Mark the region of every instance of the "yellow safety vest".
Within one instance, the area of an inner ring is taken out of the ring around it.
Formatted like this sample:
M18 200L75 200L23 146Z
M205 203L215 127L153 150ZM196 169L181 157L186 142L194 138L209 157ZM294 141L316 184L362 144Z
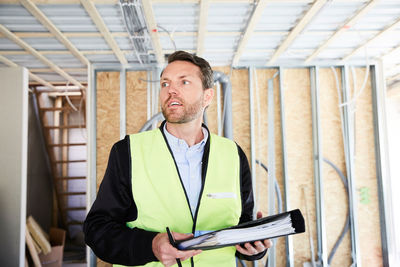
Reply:
M197 231L208 231L217 230L238 224L242 209L240 187L240 161L236 144L231 140L211 134L207 171L205 180L198 205L197 217L192 217L190 207L172 155L159 128L151 131L130 135L132 191L137 209L137 219L126 224L131 228L135 227L154 232L166 232L166 227L170 227L171 231L183 233L193 233ZM236 266L235 259L236 248L232 246L213 250L204 251L193 258L194 266L212 266L231 267ZM161 262L151 262L143 266L162 266ZM182 262L182 266L191 266L191 259Z

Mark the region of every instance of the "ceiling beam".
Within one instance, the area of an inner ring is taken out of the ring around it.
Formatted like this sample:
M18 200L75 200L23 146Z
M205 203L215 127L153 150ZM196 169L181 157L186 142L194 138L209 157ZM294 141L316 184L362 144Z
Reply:
M314 51L304 62L308 63L314 59L318 54L330 44L339 36L350 28L361 18L373 7L377 4L379 0L371 0L353 16L344 23L332 36Z
M67 48L70 52L84 64L87 66L90 64L89 60L74 46L49 19L31 0L20 0L20 3L44 26Z
M197 40L197 53L196 51L197 56L203 56L204 50L204 42L205 36L207 29L207 21L209 4L209 0L201 0L200 3L200 11L198 27Z
M343 60L347 60L351 57L357 53L362 49L366 48L369 44L381 37L385 34L392 31L397 28L400 24L400 17L398 20L380 32L366 42L359 46L355 49L348 55L343 58Z
M289 34L279 47L272 56L270 60L268 61L267 65L270 65L274 63L282 53L286 51L286 50L304 29L316 14L320 11L322 7L326 4L327 0L316 0L312 5L311 7L302 18L290 32Z
M252 35L257 24L267 4L268 0L260 0L256 5L251 16L249 20L246 28L242 36L237 49L235 53L233 58L232 63L233 66L237 65L242 54L251 36Z
M52 89L56 89L53 85L36 75L32 73L29 70L29 76L34 80L47 87ZM7 65L11 67L20 67L20 66L3 56L0 55L0 61Z
M53 71L57 72L59 75L63 77L68 81L78 86L83 89L85 89L85 87L78 81L63 70L55 64L49 60L35 49L18 37L16 36L6 28L2 25L0 23L0 32L2 32L6 37L14 42L23 48L38 59L43 63L50 67Z
M164 64L165 60L164 61L164 56L159 36L157 24L155 18L151 0L144 0L146 1L142 1L143 11L144 9L144 15L148 29L151 39L156 58L158 64Z
M30 68L30 71L34 73L50 72L54 72L49 68ZM85 68L63 68L64 71L71 72L78 72L83 73L87 72L87 69Z
M95 6L91 0L80 0L81 3L89 15L108 44L113 51L116 57L117 57L121 64L125 65L129 64L125 57L123 52L121 50L105 24L98 11Z

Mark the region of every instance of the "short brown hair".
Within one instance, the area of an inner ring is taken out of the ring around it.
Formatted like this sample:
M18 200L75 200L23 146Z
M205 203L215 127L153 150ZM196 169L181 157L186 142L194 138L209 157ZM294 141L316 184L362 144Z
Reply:
M213 82L214 84L213 77L213 72L209 63L204 59L195 55L189 53L185 51L177 51L168 56L168 63L171 63L175 61L186 61L191 63L199 67L200 69L200 77L202 81L203 89L213 88Z

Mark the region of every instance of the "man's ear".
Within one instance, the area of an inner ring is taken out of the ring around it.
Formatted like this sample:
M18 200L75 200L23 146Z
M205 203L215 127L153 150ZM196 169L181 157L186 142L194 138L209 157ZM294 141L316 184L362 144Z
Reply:
M204 101L203 103L205 107L209 106L213 98L214 94L214 89L212 88L208 88L204 90Z

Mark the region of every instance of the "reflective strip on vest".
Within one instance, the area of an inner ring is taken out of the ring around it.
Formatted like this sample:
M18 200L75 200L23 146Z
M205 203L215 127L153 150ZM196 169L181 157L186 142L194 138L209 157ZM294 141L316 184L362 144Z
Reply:
M127 222L127 226L131 228L135 227L154 232L165 232L167 225L173 232L192 233L194 220L191 214L190 207L173 158L160 129L130 135L132 191L139 215L135 221ZM236 144L231 140L210 134L210 148L207 171L204 188L198 206L195 231L210 231L217 230L238 224L241 213L240 172L240 161ZM221 266L231 267L236 266L235 259L236 248L232 246L213 250L204 251L193 258L195 267L206 266ZM163 266L158 262L151 262L144 266ZM182 266L191 266L190 259L182 262Z

